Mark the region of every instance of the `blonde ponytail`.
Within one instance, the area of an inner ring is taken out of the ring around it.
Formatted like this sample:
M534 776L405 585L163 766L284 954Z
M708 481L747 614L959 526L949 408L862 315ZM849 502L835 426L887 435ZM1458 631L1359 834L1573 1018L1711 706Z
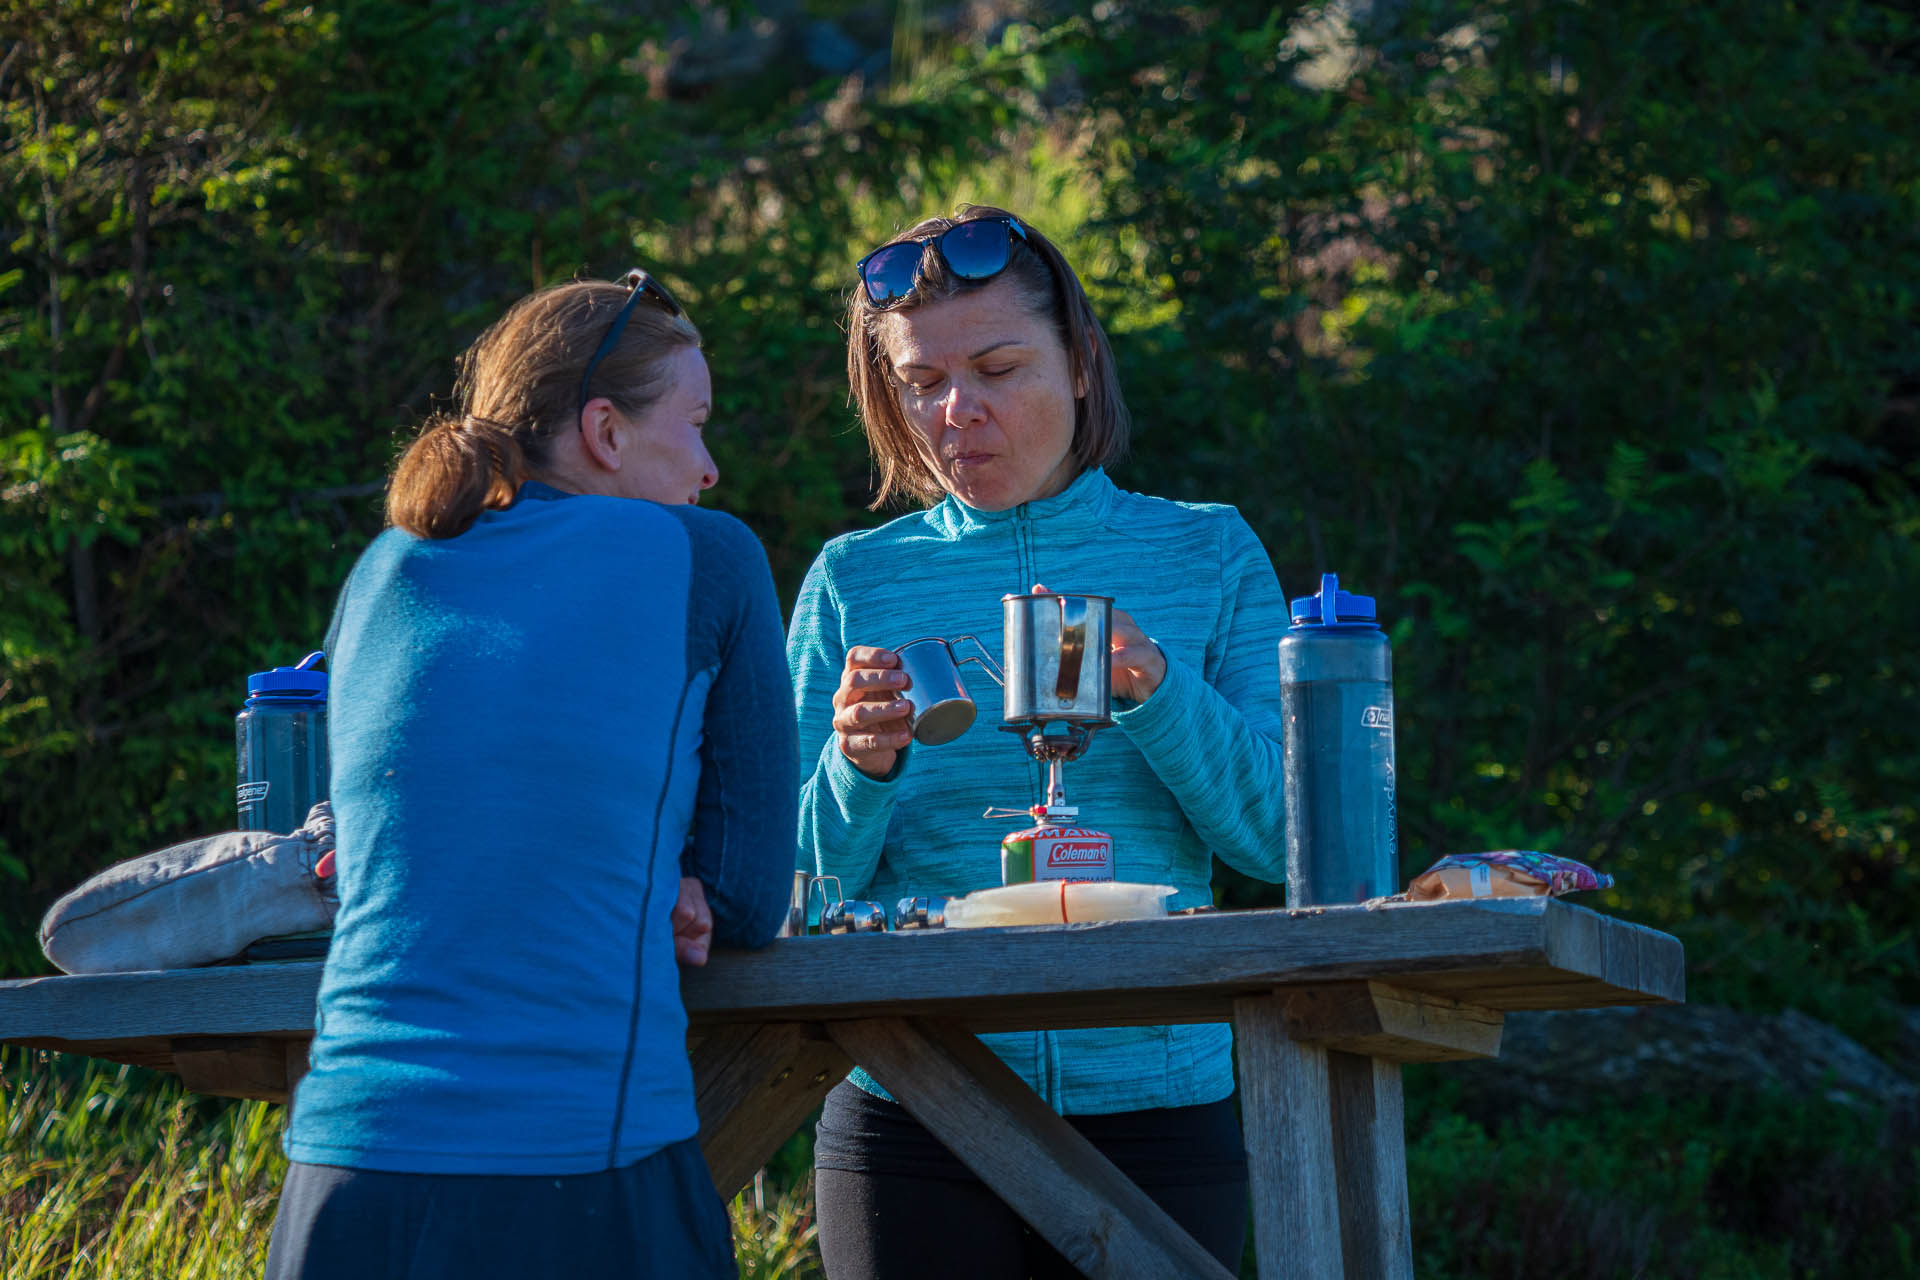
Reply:
M420 538L451 538L465 532L485 509L505 509L531 471L525 453L510 427L471 415L462 417L442 413L431 420L399 461L387 495L387 515L390 523Z

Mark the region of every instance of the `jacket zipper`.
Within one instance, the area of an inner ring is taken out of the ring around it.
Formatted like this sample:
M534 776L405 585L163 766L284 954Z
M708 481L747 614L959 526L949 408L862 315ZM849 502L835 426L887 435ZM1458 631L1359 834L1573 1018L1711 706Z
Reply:
M1054 1032L1036 1030L1036 1078L1042 1099L1057 1112L1060 1108L1057 1072L1057 1047ZM1020 575L1016 588L1017 593L1028 593L1036 579L1033 542L1033 528L1027 505L1023 503L1016 510L1014 521L1015 559ZM1029 764L1030 782L1034 794L1040 794L1045 784L1039 763L1035 761ZM1003 662L1010 659L1010 655L1002 653Z

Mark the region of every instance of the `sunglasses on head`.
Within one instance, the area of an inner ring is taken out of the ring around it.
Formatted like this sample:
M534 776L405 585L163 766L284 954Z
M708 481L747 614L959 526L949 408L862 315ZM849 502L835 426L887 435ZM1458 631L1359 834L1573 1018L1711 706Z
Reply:
M973 281L989 279L1004 270L1009 264L1014 237L1027 241L1026 229L1011 216L990 216L956 223L937 235L923 239L901 241L881 247L860 260L857 269L868 301L875 309L887 310L913 291L922 278L922 264L925 253L936 252L957 278Z
M588 389L596 368L616 347L637 301L644 295L661 305L670 316L680 316L684 311L663 284L644 270L636 268L626 273L621 282L631 291L611 324L608 331L588 363L580 385L578 412L583 412L588 402Z

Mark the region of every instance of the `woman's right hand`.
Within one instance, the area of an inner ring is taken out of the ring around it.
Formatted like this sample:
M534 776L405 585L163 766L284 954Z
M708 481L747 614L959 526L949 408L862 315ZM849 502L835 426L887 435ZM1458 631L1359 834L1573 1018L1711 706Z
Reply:
M841 752L864 774L879 779L894 769L899 753L912 740L909 719L910 704L898 695L910 684L894 652L880 647L857 646L847 651L840 686L833 697L834 714L833 723Z

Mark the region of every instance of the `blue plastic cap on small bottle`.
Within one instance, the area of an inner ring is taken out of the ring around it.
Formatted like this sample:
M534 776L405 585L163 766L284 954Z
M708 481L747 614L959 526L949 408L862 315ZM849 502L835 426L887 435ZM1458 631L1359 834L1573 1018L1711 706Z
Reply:
M316 650L294 667L278 667L248 676L248 703L266 700L280 700L323 703L327 698L329 677L325 671L314 669L314 664L324 660L324 652Z
M1329 573L1322 576L1320 591L1312 596L1295 598L1289 603L1293 626L1377 626L1374 597L1353 594L1338 588L1338 575Z

